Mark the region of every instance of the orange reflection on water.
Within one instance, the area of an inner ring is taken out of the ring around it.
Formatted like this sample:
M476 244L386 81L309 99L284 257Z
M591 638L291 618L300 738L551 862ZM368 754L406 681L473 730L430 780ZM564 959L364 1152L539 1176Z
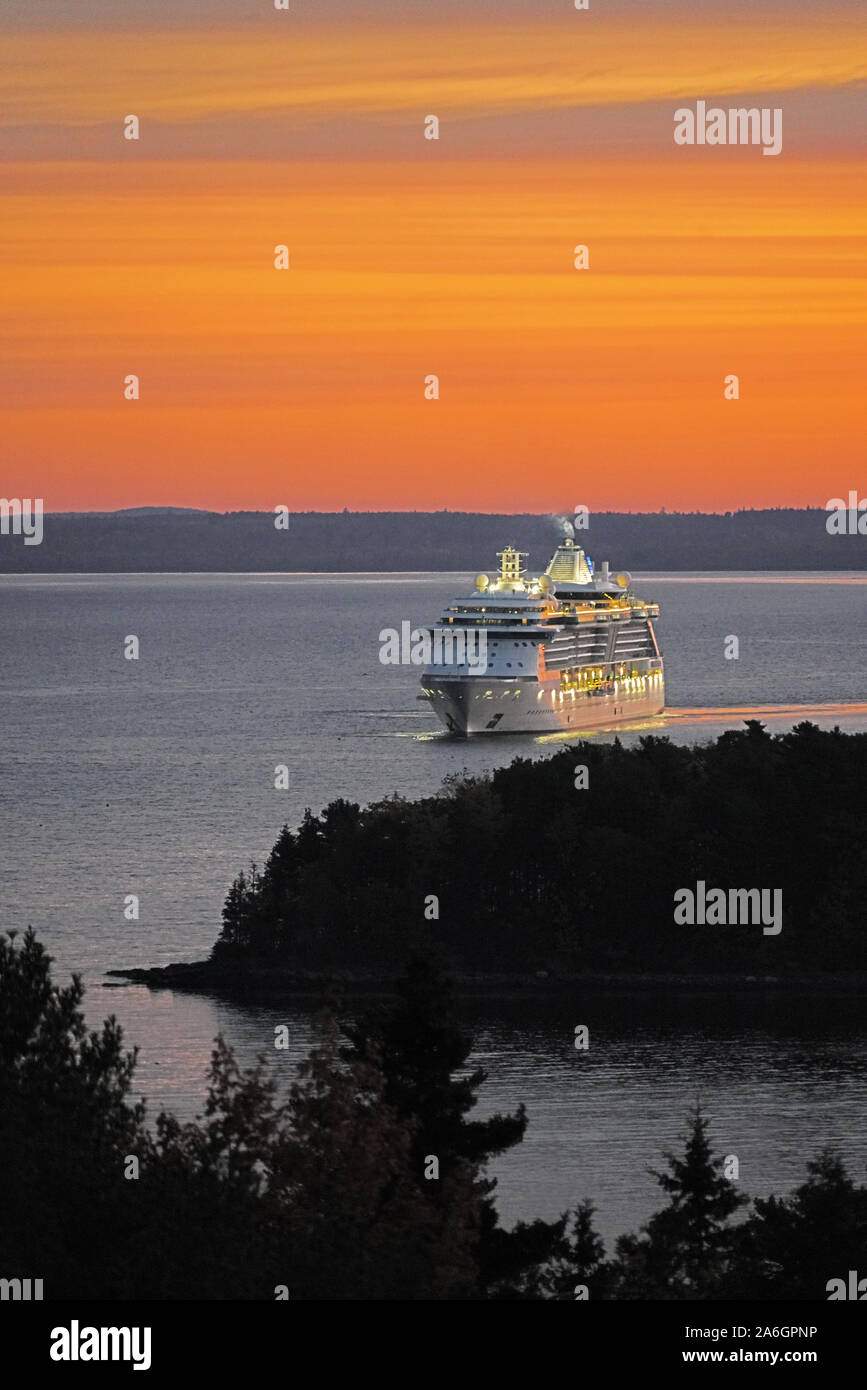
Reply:
M664 715L666 721L708 722L723 719L784 718L788 717L807 718L812 715L820 717L857 717L867 715L867 702L764 705L737 707L699 707L665 708Z
M667 708L658 715L641 717L633 721L619 720L587 729L575 728L535 736L534 742L540 744L582 741L601 735L635 733L662 733L669 724L681 725L733 723L750 719L768 720L775 719L791 720L795 723L811 718L834 719L860 718L867 719L867 702L762 705L735 707L693 707Z

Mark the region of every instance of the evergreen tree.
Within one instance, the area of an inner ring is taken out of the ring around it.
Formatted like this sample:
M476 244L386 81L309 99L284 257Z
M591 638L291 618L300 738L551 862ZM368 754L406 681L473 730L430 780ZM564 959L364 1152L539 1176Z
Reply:
M610 1280L603 1243L593 1225L594 1209L592 1202L583 1200L572 1212L566 1212L555 1224L538 1221L518 1224L512 1231L499 1233L511 1247L510 1257L514 1272L511 1280L503 1279L490 1295L495 1298L574 1300L579 1297L599 1300L609 1297Z
M318 1022L318 1040L283 1103L261 1062L243 1071L221 1038L213 1051L205 1116L183 1126L166 1114L159 1118L157 1161L150 1176L152 1248L144 1278L148 1297L186 1297L191 1287L201 1299L268 1299L283 1285L295 1301L466 1298L475 1286L476 1204L470 1183L452 1174L442 1216L434 1213L418 1189L408 1163L411 1133L383 1101L383 1077L375 1062L344 1064L338 1054L338 1025L328 1015Z
M348 1064L339 1057L336 1026L331 1021L322 1033L320 1044L301 1067L302 1080L291 1088L288 1110L289 1125L277 1154L274 1178L289 1200L282 1249L286 1268L291 1269L298 1298L431 1300L472 1298L477 1284L476 1247L480 1204L470 1163L456 1161L436 1182L440 1199L434 1207L420 1187L412 1157L415 1136L406 1116L399 1116L386 1099L387 1083L377 1060L356 1057Z
M690 1124L682 1157L670 1152L665 1153L668 1171L650 1170L664 1192L670 1196L670 1204L654 1215L638 1234L619 1238L612 1267L614 1297L623 1298L699 1299L717 1297L729 1265L735 1237L730 1218L748 1201L722 1173L723 1158L714 1158L708 1135L708 1121L698 1104L690 1114Z
M391 1009L373 1014L346 1031L351 1045L343 1054L351 1060L378 1061L385 1080L383 1098L398 1118L410 1123L413 1134L410 1151L411 1169L428 1202L442 1207L450 1191L443 1179L462 1170L470 1172L479 1204L478 1259L478 1297L503 1289L513 1295L525 1285L538 1265L545 1262L563 1233L561 1222L537 1222L508 1233L500 1227L493 1197L497 1182L486 1174L486 1162L522 1141L528 1120L522 1104L513 1114L496 1114L483 1121L468 1118L487 1073L481 1068L466 1071L472 1041L456 1021L453 986L441 967L429 956L413 955L397 987L397 997ZM433 1156L439 1163L440 1182L425 1178L425 1163Z
M807 1164L808 1178L789 1196L755 1200L750 1218L739 1230L733 1266L728 1277L728 1297L739 1298L796 1299L813 1300L827 1298L826 1285L831 1278L846 1278L850 1269L858 1270L861 1277L867 1273L867 1187L854 1185L838 1153L828 1147Z
M136 1053L124 1053L121 1030L112 1016L98 1032L87 1030L80 1006L84 991L78 975L64 989L52 984L48 954L29 928L18 943L15 931L0 939L0 1267L6 1272L22 1271L45 1280L45 1298L71 1298L86 1289L89 1297L110 1297L125 1287L132 1254L123 1234L129 1184L123 1174L129 1156L141 1160L150 1147L143 1125L144 1106L128 1103Z
M218 960L229 955L238 959L255 949L256 935L255 928L262 915L262 878L255 864L251 864L248 871L241 870L230 887L222 912L222 926L220 935L213 949L213 957Z

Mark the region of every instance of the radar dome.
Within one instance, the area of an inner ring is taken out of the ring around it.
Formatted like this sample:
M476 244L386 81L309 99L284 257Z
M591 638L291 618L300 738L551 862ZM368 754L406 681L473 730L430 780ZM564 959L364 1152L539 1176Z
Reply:
M618 585L624 589L628 587L631 581L631 575L627 572L620 572L616 577Z
M479 574L476 579L476 587L478 591L484 591L488 588L490 581L488 575L484 574Z
M551 591L553 587L551 577L544 573L539 579L539 590L544 593L547 593Z

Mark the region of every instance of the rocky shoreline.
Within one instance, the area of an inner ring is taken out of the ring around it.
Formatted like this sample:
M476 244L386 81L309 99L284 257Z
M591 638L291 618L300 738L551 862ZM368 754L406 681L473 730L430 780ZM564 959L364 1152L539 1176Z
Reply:
M502 1000L569 995L589 990L599 994L658 994L727 996L741 1000L763 995L823 997L867 997L867 974L822 973L781 975L609 972L565 975L543 970L533 972L456 974L455 989L459 997ZM111 983L142 984L151 989L167 989L256 1002L331 996L391 996L391 973L383 969L303 971L286 967L216 964L208 960L147 968L113 969L105 972Z

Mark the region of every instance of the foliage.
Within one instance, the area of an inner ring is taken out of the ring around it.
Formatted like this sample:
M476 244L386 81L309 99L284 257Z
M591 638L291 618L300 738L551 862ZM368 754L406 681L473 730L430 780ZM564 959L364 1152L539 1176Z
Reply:
M584 742L543 761L517 760L487 777L452 780L442 795L411 802L397 797L365 807L336 800L318 817L308 811L297 833L285 827L261 874L242 874L231 889L213 960L274 963L314 971L382 970L428 944L432 931L455 973L631 971L770 974L867 968L867 942L861 904L867 860L867 734L845 735L806 723L773 738L755 720L705 746L677 747L666 738L642 737L635 747ZM781 889L784 925L780 936L766 937L758 924L733 924L713 930L686 929L674 922L674 893L701 880L710 887ZM574 790L575 764L589 767L589 791ZM435 924L424 917L424 899L433 893L440 903Z
M703 1299L717 1297L721 1282L729 1270L735 1234L729 1219L748 1201L722 1173L723 1159L713 1157L708 1134L708 1120L697 1105L690 1116L690 1129L686 1136L683 1157L666 1152L667 1171L653 1173L663 1191L671 1198L668 1205L652 1217L638 1235L627 1235L618 1240L612 1273L615 1297L630 1298Z
M696 1109L682 1155L670 1154L658 1180L669 1202L637 1234L621 1237L608 1263L586 1200L554 1222L528 1221L506 1231L499 1223L487 1162L520 1142L528 1121L523 1109L481 1120L471 1116L486 1074L469 1068L471 1041L455 1019L451 986L439 966L415 958L398 986L394 1003L341 1032L332 1015L321 1018L316 1045L283 1097L263 1058L243 1070L222 1038L214 1045L204 1114L185 1124L163 1112L149 1128L143 1104L131 1099L136 1054L127 1054L115 1019L89 1033L82 1017L80 980L62 989L51 982L49 957L31 932L0 940L0 1266L8 1277L42 1278L47 1299L271 1299L282 1286L294 1300L570 1300L582 1284L593 1298L824 1298L827 1280L859 1268L867 1233L867 1188L856 1186L835 1154L825 1152L809 1165L807 1181L789 1197L760 1199L741 1223L732 1220L743 1203L711 1153L706 1117Z

